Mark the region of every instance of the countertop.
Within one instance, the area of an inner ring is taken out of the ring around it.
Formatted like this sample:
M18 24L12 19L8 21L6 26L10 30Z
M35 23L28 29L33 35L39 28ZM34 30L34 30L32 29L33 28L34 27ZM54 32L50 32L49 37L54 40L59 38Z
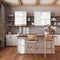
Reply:
M16 37L27 37L27 34L21 34ZM44 34L38 34L35 36L40 37L44 37Z
M19 37L27 37L27 34L9 34L11 35L7 34L10 36L13 35ZM36 34L37 37L44 37L44 34ZM60 34L52 34L55 36L60 35Z

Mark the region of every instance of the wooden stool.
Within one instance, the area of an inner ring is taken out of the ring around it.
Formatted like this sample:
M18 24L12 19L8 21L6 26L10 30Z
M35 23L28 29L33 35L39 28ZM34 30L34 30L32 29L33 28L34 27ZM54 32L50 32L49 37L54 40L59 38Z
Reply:
M34 48L30 47L29 48L27 44L27 50L30 50L35 52L35 56L36 54L37 48L36 43L37 45L37 38L35 34L31 34L27 35L27 43L32 43L34 46Z
M45 35L44 40L44 56L46 59L46 52L47 50L51 50L51 54L53 49L54 50L55 52L55 47L53 48L52 45L52 44L56 43L54 41L54 36L52 35ZM51 42L51 48L47 48L46 45L47 47L46 43L49 42Z

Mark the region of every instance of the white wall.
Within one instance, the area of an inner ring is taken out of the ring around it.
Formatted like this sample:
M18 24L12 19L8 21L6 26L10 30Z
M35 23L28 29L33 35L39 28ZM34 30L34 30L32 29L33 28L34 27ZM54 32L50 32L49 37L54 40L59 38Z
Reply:
M52 14L58 16L56 15L60 15L60 7L58 6L21 6L17 7L10 7L12 8L8 7L7 8L7 12L12 12L12 13L16 11L22 11L20 10L25 11L27 11L29 15L33 15L35 13L33 12L37 10L41 11L44 10L42 11L47 11L47 10L52 12Z

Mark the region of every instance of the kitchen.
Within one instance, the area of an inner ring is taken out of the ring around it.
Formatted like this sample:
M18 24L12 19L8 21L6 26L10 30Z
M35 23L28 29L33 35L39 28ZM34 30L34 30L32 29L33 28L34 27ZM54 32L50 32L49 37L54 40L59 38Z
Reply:
M60 12L59 14L60 9L59 6L31 6L30 4L30 7L28 3L26 7L25 5L23 6L24 5L21 6L5 7L5 12L3 12L7 14L4 14L4 18L6 19L2 19L3 21L6 20L5 21L8 26L6 27L7 31L6 30L7 35L6 33L6 38L5 42L4 42L6 46L5 47L5 48L12 47L10 48L15 47L16 49L16 53L20 55L30 54L34 55L36 53L36 56L38 56L38 54L41 55L43 54L43 58L44 58L44 51L45 51L44 48L45 43L44 42L44 38L46 25L52 25L53 28L55 32L51 35L56 36L54 40L55 41L55 45L53 44L54 49L56 45L57 46L59 47L60 45L60 40L59 42L60 34L59 36L60 32L59 33L60 29L60 26L59 28L60 23L59 18L60 20ZM36 34L38 42L37 40L37 49L35 53L34 48L33 51L27 51L27 46L29 45L33 46L35 46L31 44L33 43L30 44L30 42L28 45L26 44L28 43L26 37L30 34ZM51 50L47 50L45 53L48 53L46 55L49 55L47 56L46 56L46 60L47 58L50 54L54 55L53 56L57 53L55 51L57 50L55 49L51 52ZM50 47L51 49L51 43L49 43L51 42L47 43L47 47ZM32 0L33 4L34 2ZM44 19L45 19L47 20L45 21ZM26 4L25 0L24 1ZM46 17L44 18L42 17ZM4 50L3 48L2 50ZM29 1L31 2L30 0Z

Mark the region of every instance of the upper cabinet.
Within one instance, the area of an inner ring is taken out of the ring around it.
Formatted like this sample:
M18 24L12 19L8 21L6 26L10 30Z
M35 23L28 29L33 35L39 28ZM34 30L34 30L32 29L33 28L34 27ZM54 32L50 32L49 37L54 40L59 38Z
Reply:
M37 26L44 26L48 24L50 25L51 12L49 11L35 11L34 14L34 25Z
M27 24L27 12L25 11L16 11L15 14L15 26L26 26Z

